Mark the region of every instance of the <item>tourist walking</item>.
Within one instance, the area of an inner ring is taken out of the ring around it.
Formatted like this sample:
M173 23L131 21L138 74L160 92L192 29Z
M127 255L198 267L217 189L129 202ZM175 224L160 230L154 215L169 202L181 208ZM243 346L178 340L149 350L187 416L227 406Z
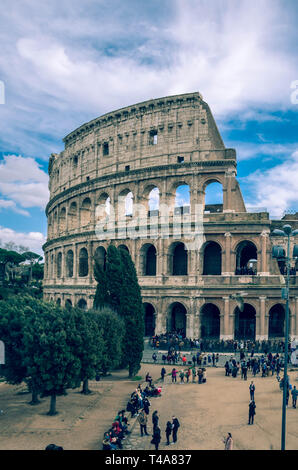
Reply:
M231 433L228 433L227 437L226 438L225 437L223 441L225 445L225 450L233 450L233 441Z
M173 443L177 442L177 435L178 429L180 426L180 424L178 420L174 415L172 418L172 422L173 438Z
M256 413L255 411L256 407L254 400L251 400L249 404L249 420L248 424L251 425L249 424L254 424L254 417Z
M161 370L161 378L164 383L164 377L166 373L166 369L163 367Z
M165 434L166 432L166 438L167 440L166 445L169 445L170 443L170 441L169 440L172 433L172 423L169 421L168 420L166 427Z
M141 438L145 433L145 435L149 435L147 432L147 423L148 419L144 409L143 408L139 414L137 419L140 425Z
M255 386L252 380L251 383L249 386L250 396L250 400L253 401L254 401L254 398Z
M181 370L179 375L180 379L180 384L184 383L184 372L185 371Z
M177 370L174 368L173 368L171 373L172 375L172 383L175 382L176 384L177 376Z

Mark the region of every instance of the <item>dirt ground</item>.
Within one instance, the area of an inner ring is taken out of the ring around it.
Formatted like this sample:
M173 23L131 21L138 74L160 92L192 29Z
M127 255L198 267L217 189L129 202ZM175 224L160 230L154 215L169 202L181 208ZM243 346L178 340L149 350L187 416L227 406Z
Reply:
M151 398L149 425L149 433L151 430L151 412L158 410L160 417L159 422L162 434L160 449L167 449L165 442L165 432L166 423L175 414L179 419L181 426L178 433L178 443L170 446L170 450L204 450L216 450L223 449L223 437L230 431L233 437L235 450L280 450L282 394L275 376L252 378L249 373L247 382L239 378L225 377L224 368L207 368L207 384L172 384L170 377L166 377L161 398ZM103 433L109 428L118 410L125 408L129 396L139 382L128 380L127 371L117 371L100 382L90 382L90 388L94 391L90 396L84 396L77 390L69 390L68 395L57 398L58 415L50 417L46 414L49 408L49 398L43 398L41 405L29 406L30 394L25 393L25 386L12 386L0 383L0 409L4 411L0 416L1 435L0 450L44 449L49 443L54 443L68 450L76 449L89 450L101 449ZM292 409L291 398L287 410L287 431L286 448L290 450L298 450L298 429L297 425L298 409ZM255 394L256 408L255 425L248 425L249 384L253 378L256 388ZM160 376L161 365L142 365L139 375L143 378L148 370L155 380ZM298 371L289 371L291 384L298 386ZM146 439L144 448L153 449L150 437ZM173 368L166 366L167 373Z

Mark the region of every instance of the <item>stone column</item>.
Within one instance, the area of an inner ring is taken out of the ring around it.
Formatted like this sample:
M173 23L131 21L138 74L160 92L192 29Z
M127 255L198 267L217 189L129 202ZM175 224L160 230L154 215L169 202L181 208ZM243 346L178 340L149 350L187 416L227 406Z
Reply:
M261 263L258 263L261 272L258 274L265 276L269 275L268 263L267 256L267 248L268 232L264 231L263 231L260 236L261 238Z
M233 211L232 206L233 206L232 195L232 186L235 179L235 170L230 169L232 170L227 170L225 174L225 180L223 190L223 212L231 212Z
M88 262L89 280L89 284L91 284L94 282L93 271L93 248L91 240L90 242L89 240L87 246L88 258Z
M233 274L231 270L231 240L232 236L230 232L226 232L224 236L225 236L225 252L224 267L224 271L222 274L226 276L229 276Z
M186 337L188 338L192 338L193 336L193 315L189 313L187 313L186 316Z
M259 341L267 340L268 338L268 332L265 331L265 325L266 305L266 301L267 297L265 296L260 296L259 299L260 306L259 315L259 321L256 325L256 340Z
M61 275L62 281L65 277L65 263L66 259L65 254L66 249L64 245L62 247L62 254L61 271Z
M75 244L72 245L73 255L73 278L76 283L78 272L78 265L77 267L78 261L78 254L77 245Z
M224 303L224 310L223 321L221 319L221 327L223 322L223 331L221 329L220 334L220 339L223 340L233 339L233 333L230 331L232 326L232 322L230 320L230 300L229 296L225 296L223 297Z

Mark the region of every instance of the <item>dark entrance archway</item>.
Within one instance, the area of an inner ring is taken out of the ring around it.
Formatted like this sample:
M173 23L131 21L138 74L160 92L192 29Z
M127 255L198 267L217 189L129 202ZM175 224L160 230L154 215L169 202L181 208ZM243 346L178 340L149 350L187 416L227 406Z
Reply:
M174 248L173 250L172 269L172 275L187 275L187 268L188 260L187 251L184 244L182 243L177 243Z
M171 309L170 320L170 331L172 332L176 332L180 334L184 337L186 336L186 312L187 314L185 307L180 303L177 302L172 305Z
M203 275L221 275L221 267L222 261L221 248L219 244L215 242L211 241L212 242L207 243L204 249L204 258L203 271Z
M145 319L145 336L154 336L155 332L155 310L151 303L144 303Z
M271 338L279 338L284 337L285 315L285 310L283 305L281 304L276 304L270 309L269 314L269 320L268 337Z
M220 312L217 306L211 303L208 303L203 306L201 310L201 338L215 339L219 339L220 335Z
M236 252L236 269L235 274L240 275L253 274L255 268L250 265L249 261L254 259L257 260L257 249L253 242L247 241L242 241L238 246Z
M235 327L234 336L235 340L250 340L254 341L256 332L256 312L253 306L245 303L243 312L241 312L237 306L234 312L235 318Z

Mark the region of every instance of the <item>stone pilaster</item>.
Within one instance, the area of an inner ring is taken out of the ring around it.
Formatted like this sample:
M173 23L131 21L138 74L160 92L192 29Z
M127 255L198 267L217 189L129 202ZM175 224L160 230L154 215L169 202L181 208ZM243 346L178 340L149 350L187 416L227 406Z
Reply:
M266 296L260 296L259 299L259 317L257 317L258 321L256 324L256 340L258 341L267 340L268 338L268 331L265 331L265 325L266 305Z

